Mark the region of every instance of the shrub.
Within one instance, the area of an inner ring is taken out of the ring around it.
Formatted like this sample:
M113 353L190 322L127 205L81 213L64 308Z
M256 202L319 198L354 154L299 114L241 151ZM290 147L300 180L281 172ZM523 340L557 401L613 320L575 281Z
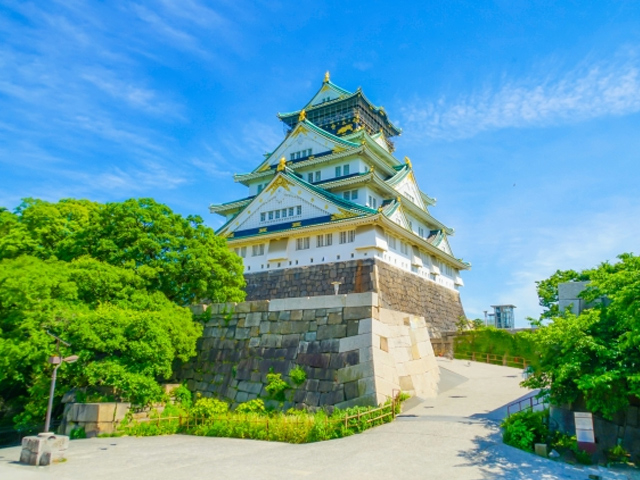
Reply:
M262 399L254 399L246 402L241 403L236 407L235 412L240 413L264 413L266 410L264 402Z
M69 433L69 437L71 440L78 439L83 439L87 438L86 432L84 427L75 426Z
M287 382L282 379L281 374L272 372L267 374L267 384L265 388L269 394L272 398L281 402L285 400L285 391L291 387Z
M204 419L214 417L214 416L226 414L229 410L229 406L226 402L213 398L199 397L196 401L190 411L191 416Z
M504 420L501 426L504 428L503 437L503 442L507 444L526 451L533 451L535 443L541 443L546 442L549 435L547 423L548 415L548 410L540 411L525 410L514 414Z
M176 402L187 408L191 405L192 401L192 394L185 385L181 385L171 391L171 395L175 398Z
M289 372L289 375L291 379L295 385L302 385L305 381L307 377L306 373L302 367L298 366L297 366Z

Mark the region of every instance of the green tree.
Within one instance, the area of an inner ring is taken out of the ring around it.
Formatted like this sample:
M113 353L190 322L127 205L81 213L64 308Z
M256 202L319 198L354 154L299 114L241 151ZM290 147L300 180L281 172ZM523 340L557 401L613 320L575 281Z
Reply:
M44 259L56 258L60 260L70 261L87 255L112 265L131 270L143 279L149 290L162 292L171 300L180 305L187 305L204 299L216 302L241 301L245 298L241 259L227 248L225 240L215 235L198 216L183 217L151 199L131 199L124 202L101 204L84 200L68 199L55 203L26 198L13 214L6 211L0 211L0 258L14 258L25 254Z
M150 291L144 287L144 280L133 271L104 263L89 257L81 257L69 263L54 259L42 260L28 255L0 261L0 391L4 401L18 413L19 423L37 423L44 418L50 375L46 358L54 353L54 340L45 333L49 330L73 344L64 354L78 354L79 362L60 367L58 395L72 387L83 388L107 387L116 398L137 403L147 403L159 397L161 391L158 381L169 378L172 372L172 364L175 359L186 360L195 354L195 343L201 332L201 326L193 321L191 311L168 300L163 293Z
M573 270L564 270L566 271L557 270L554 274L544 280L536 282L536 288L540 306L545 309L542 314L541 319L550 319L560 314L558 306L558 284L573 281L586 281L590 279L590 271L586 270L582 272L578 272Z
M640 258L631 254L619 255L620 261L612 265L605 263L594 269L579 273L581 279L588 275L590 282L583 296L587 302L595 302L595 306L577 316L567 312L558 312L548 326L538 329L533 336L541 355L540 363L533 374L524 384L533 388L541 388L549 392L552 400L556 403L583 401L590 410L608 417L628 406L629 396L640 396L640 307Z

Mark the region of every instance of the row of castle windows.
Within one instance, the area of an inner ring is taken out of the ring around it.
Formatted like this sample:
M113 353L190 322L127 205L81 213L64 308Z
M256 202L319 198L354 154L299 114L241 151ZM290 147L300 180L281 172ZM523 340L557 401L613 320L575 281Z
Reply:
M260 212L260 221L263 222L267 220L271 220L290 217L298 216L302 214L302 206L297 206L295 207L291 207L264 212Z
M316 235L316 248L324 247L333 245L333 233ZM339 243L342 244L351 243L355 242L356 230L349 230L349 231L339 232ZM296 238L296 250L305 250L310 248L310 243L311 237ZM252 245L252 257L265 255L265 244ZM246 258L247 254L247 247L246 246L233 249L239 257Z
M289 261L288 266L298 265L300 261L296 260L294 261ZM284 262L278 262L275 264L273 264L274 268L281 268ZM336 260L341 260L341 255L336 255ZM269 269L272 265L271 263L267 263L266 268ZM251 271L251 266L247 264L247 271ZM311 257L309 263L314 263L314 259L315 258ZM351 253L349 258L355 258L355 254ZM323 257L319 261L324 262L327 258ZM261 269L265 269L265 265L266 264L261 264ZM367 256L367 253L364 253L364 256Z
M351 243L355 242L355 238L356 234L355 230L350 230L348 231L339 232L339 243L342 244ZM323 235L316 235L316 247L320 247L331 246L333 243L333 234L327 234ZM296 239L296 250L304 250L310 248L310 237L304 237Z
M424 253L420 253L423 263L428 265L430 263L435 266L441 269L446 276L453 277L454 275L454 269L449 265L441 261L435 257ZM389 234L386 234L387 243L390 249L397 251L397 246L398 240L393 236ZM410 245L405 242L400 240L400 252L404 255L409 256L409 249Z
M310 147L309 149L305 149L301 151L290 153L290 159L291 161L302 158L313 155L312 154L312 150Z

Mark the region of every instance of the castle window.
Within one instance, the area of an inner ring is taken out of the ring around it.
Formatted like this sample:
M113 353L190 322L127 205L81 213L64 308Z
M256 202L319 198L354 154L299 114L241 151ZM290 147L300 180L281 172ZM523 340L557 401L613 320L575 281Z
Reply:
M339 237L339 242L340 244L351 243L355 241L355 230L352 230L348 231L340 232Z
M308 176L308 182L311 183L313 182L313 173L309 173Z
M296 159L299 159L300 157L300 153L302 152L296 152L295 155L296 155Z
M374 197L370 195L369 194L368 199L369 199L368 206L372 208L377 208L377 199Z
M343 194L343 198L347 200L350 200L351 192L349 191L345 191Z
M309 249L310 247L310 237L302 237L304 238L300 238L296 239L296 250L302 250Z
M324 235L320 234L322 235L317 235L316 240L316 246L318 247L331 246L332 244L332 240L333 234L328 234Z
M347 164L343 166L343 174L344 176L349 175L350 169L350 168L349 164Z
M235 253L241 257L244 258L246 258L247 251L247 247L245 246L246 247L236 248L235 249Z
M321 171L316 171L315 174L315 182L319 182L321 179Z
M294 160L295 159L295 155L296 154L292 153L290 155L290 160Z
M406 255L408 252L408 246L405 242L401 241L400 243L401 253Z
M424 238L424 229L421 227L418 228L419 234L419 236Z
M301 215L302 211L302 206L298 206L294 207L291 207L274 210L267 212L260 212L260 221L263 222L267 220L274 220L283 219L289 217L293 217L297 215Z
M390 235L388 237L388 244L390 249L396 250L397 247L396 238Z
M261 245L253 245L252 248L252 256L260 256L264 255L264 244L259 244Z
M341 166L337 166L336 168L335 166L335 176L338 177L342 176L342 168Z
M355 200L358 199L358 190L356 189L351 191L351 200Z

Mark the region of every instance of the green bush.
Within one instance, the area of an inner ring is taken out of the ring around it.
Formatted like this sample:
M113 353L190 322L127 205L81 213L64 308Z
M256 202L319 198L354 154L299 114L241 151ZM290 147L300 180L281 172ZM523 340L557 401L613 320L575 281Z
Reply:
M291 388L287 382L283 380L281 374L277 373L273 373L272 371L266 376L267 382L266 389L269 394L273 399L283 402L285 399L285 391Z
M606 451L607 459L611 462L617 462L626 461L629 454L621 445L616 445Z
M290 409L285 412L266 410L263 399L256 399L239 404L234 411L229 411L228 403L212 398L198 397L192 406L187 406L183 403L167 404L161 412L154 410L146 420L133 420L133 415L129 414L119 427L118 435L148 436L181 433L203 436L246 438L293 443L307 443L345 437L393 420L394 415L388 415L383 418L378 418L383 414L392 413L393 404L390 399L378 411L376 407L354 407L344 410L336 409L330 414L322 410L314 412ZM404 401L409 395L400 395L395 414L399 413L401 408L400 402ZM277 374L273 374L276 381L281 377ZM346 419L348 415L356 418Z
M305 381L307 377L305 370L301 367L297 366L289 372L289 375L291 379L295 385L302 385Z
M526 331L514 333L492 327L482 327L477 329L465 332L456 336L454 340L454 358L469 359L472 353L490 354L500 356L517 357L525 359L527 364L535 366L539 364L539 356L536 349L531 332ZM519 363L515 363L511 364L507 362L508 366L523 366Z
M241 403L236 407L235 412L238 413L264 413L266 410L264 402L262 399L254 399L246 402Z
M196 418L209 418L220 415L225 414L229 411L229 405L225 402L217 399L204 397L199 397L196 401L190 411L190 415Z
M525 410L514 414L504 420L501 425L504 429L503 438L504 443L526 451L534 451L534 443L546 443L549 436L548 421L548 410L540 411Z
M72 440L77 439L83 439L87 438L86 432L84 427L80 427L76 426L71 430L69 434L69 438Z
M192 394L188 388L184 385L180 385L180 386L176 388L171 391L171 395L175 398L176 402L188 408L192 402Z

